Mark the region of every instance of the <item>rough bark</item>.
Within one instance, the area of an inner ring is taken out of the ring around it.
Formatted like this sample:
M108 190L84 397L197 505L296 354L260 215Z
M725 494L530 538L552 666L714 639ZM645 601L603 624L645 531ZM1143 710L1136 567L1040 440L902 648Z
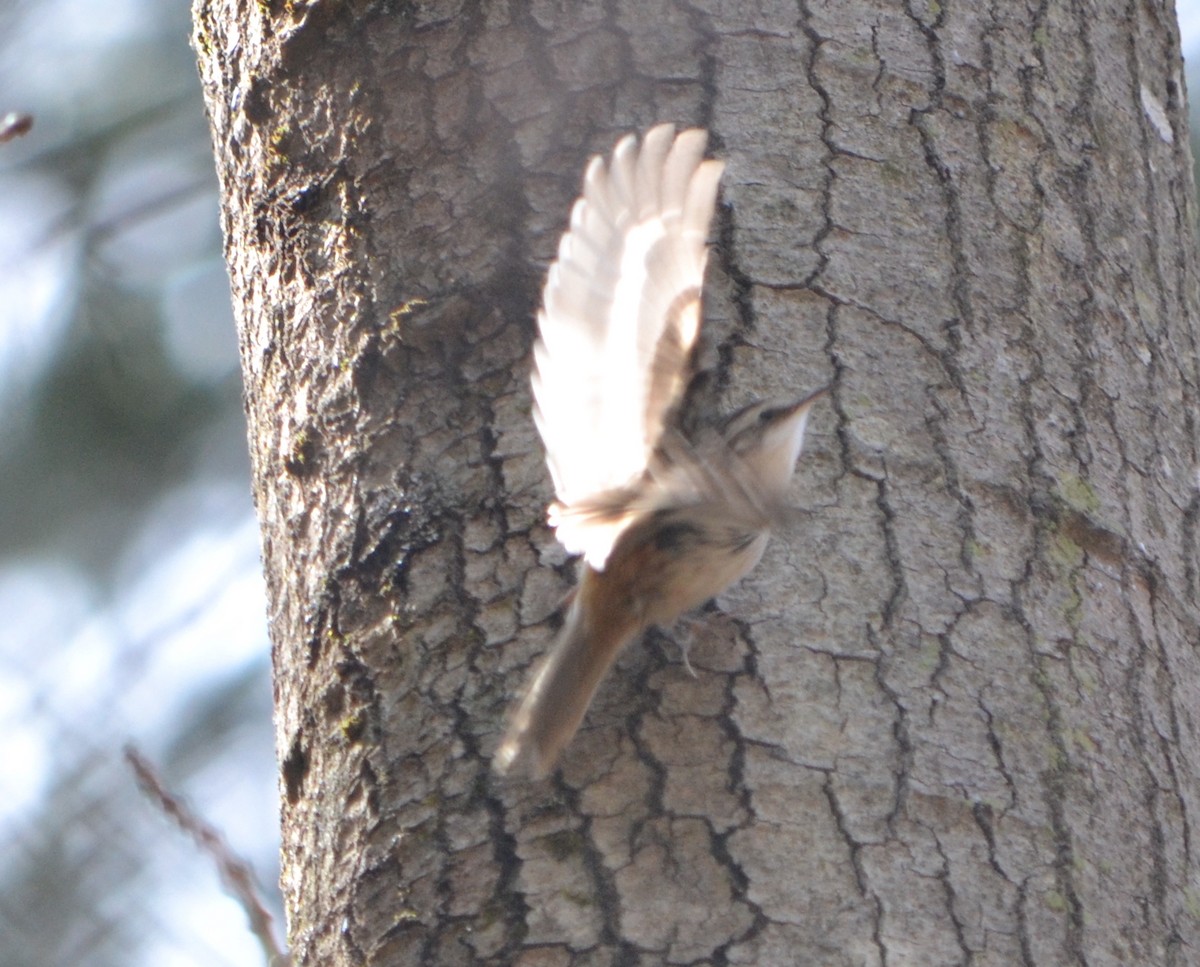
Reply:
M214 131L270 600L283 808L284 885L298 964L1180 964L1200 957L1200 870L1191 828L1200 810L1200 632L1198 364L1193 200L1174 12L1155 3L1015 5L842 3L299 3L198 0L195 38ZM687 674L667 633L629 650L556 775L546 783L498 782L487 769L509 701L550 636L572 573L542 521L549 486L528 411L527 358L540 273L564 225L586 156L659 119L706 125L728 165L707 309L715 388L729 406L752 395L788 397L833 380L795 489L809 513L721 603L695 635Z

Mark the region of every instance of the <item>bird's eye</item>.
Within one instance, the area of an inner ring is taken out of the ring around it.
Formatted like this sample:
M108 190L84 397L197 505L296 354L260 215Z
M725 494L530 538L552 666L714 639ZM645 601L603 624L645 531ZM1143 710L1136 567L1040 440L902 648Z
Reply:
M765 425L771 422L777 414L777 408L765 408L758 414L758 421L760 425Z

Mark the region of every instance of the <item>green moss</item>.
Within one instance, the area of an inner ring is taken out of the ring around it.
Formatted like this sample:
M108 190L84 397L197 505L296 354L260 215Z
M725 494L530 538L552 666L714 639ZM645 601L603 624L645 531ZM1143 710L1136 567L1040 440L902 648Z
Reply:
M1072 743L1076 748L1089 755L1095 754L1097 750L1097 746L1089 733L1081 729L1073 729L1070 735Z
M1050 891L1045 896L1045 904L1048 908L1057 913L1064 913L1067 909L1067 902L1065 897L1060 893L1056 891Z
M990 545L973 538L966 540L965 548L966 556L969 561L974 561L983 559L989 557L992 553L992 549Z
M1060 532L1054 534L1047 547L1047 557L1050 563L1063 571L1072 572L1082 567L1084 560L1084 551L1074 540Z
M198 17L196 30L193 36L193 43L195 48L200 55L202 60L211 60L213 49L213 44L211 34L205 23L201 22Z
M1084 603L1083 598L1073 581L1069 594L1064 604L1063 611L1064 619L1074 632L1078 633L1082 622L1083 608Z
M1057 776L1060 781L1063 774L1069 765L1069 758L1065 750L1056 745L1051 745L1048 750L1047 755L1048 764L1049 768L1048 773L1052 776Z
M299 475L310 465L314 452L314 445L312 439L306 431L302 430L295 435L284 459L284 468L293 475Z
M485 929L502 920L506 917L506 911L503 905L494 901L488 903L483 909L477 919L477 924L481 929Z
M1101 502L1093 487L1085 480L1072 474L1068 474L1059 480L1059 494L1068 506L1082 513L1090 515L1096 513L1100 508Z
M1200 890L1195 887L1188 887L1184 889L1184 900L1185 906L1194 919L1200 920Z
M287 143L292 133L291 125L282 122L272 130L268 139L268 152L274 160L284 160L287 156Z
M352 744L360 741L365 731L366 723L366 718L360 711L344 717L341 721L339 727L343 736Z
M882 181L894 185L904 184L909 180L904 170L891 162L885 160L880 167L879 172Z
M561 861L582 853L584 846L584 840L579 832L571 830L565 830L545 836L543 842L551 856L557 860Z
M928 637L923 640L919 654L916 659L915 667L923 673L932 675L940 665L942 661L941 645L937 640Z
M1095 695L1099 690L1099 682L1093 670L1081 663L1081 667L1073 667L1073 674L1080 690L1086 695Z

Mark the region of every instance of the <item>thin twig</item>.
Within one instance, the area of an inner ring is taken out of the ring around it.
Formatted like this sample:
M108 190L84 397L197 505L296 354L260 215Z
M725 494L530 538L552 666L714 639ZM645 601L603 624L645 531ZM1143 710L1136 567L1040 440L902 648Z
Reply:
M201 850L209 855L218 869L222 882L230 893L242 906L249 920L251 930L262 946L269 967L289 967L291 957L276 941L272 927L273 919L258 891L250 865L231 850L220 831L196 815L184 801L166 789L154 765L132 745L127 745L124 751L125 757L133 771L144 794L151 799L185 832L191 835Z
M32 115L22 112L9 112L0 117L0 143L6 142L27 134L32 128L34 119Z

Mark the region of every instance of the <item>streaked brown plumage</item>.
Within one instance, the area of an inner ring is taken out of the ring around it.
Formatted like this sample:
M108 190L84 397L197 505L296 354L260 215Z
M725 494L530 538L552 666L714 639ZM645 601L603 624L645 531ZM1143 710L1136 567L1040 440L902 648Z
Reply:
M700 325L700 301L710 224L723 163L704 159L706 132L659 125L646 133L639 148L632 135L619 141L608 163L593 157L545 287L533 370L534 418L544 442L557 497L548 516L566 550L583 555L582 574L557 641L538 667L495 755L495 769L547 773L577 729L599 684L624 645L648 626L668 624L737 581L759 561L800 452L809 409L825 389L782 407L754 403L695 441L686 441L677 428L677 412L691 374L690 358Z

